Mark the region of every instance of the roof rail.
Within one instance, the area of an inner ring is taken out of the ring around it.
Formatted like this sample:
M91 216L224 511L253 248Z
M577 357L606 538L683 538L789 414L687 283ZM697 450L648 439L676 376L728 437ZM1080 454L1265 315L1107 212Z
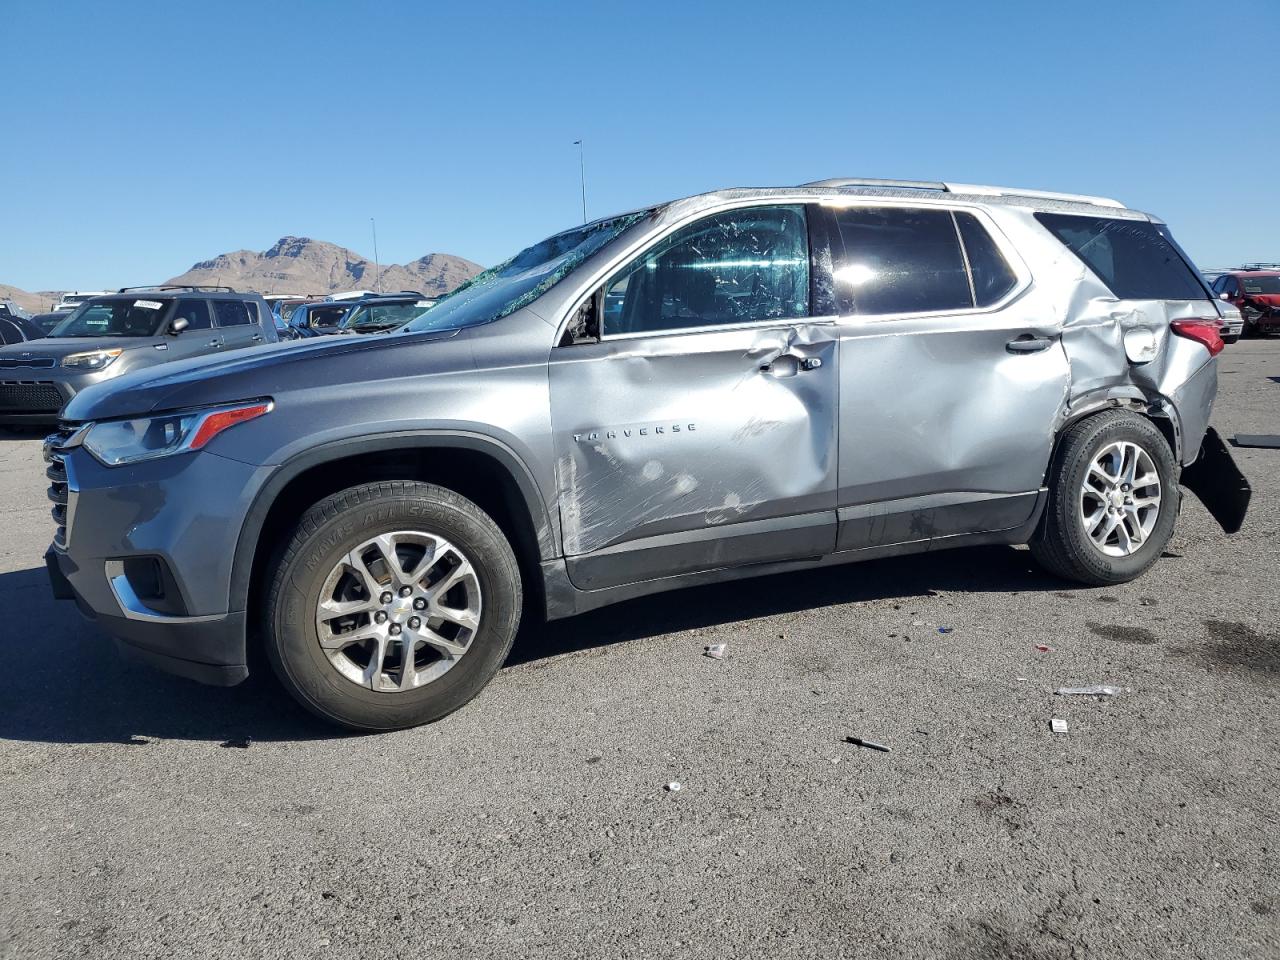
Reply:
M185 290L196 291L217 291L233 293L237 292L232 287L223 285L205 285L184 284L180 285L148 285L124 287L119 288L118 293L123 293L135 291L181 291Z
M905 180L868 178L834 178L801 184L806 187L821 187L837 189L852 187L899 189L913 189L983 196L1010 196L1084 203L1093 205L1125 209L1125 204L1107 197L1016 188L967 184L951 182Z
M831 188L854 187L932 190L946 192L947 186L944 182L872 178L834 178L803 183L802 187L820 187Z

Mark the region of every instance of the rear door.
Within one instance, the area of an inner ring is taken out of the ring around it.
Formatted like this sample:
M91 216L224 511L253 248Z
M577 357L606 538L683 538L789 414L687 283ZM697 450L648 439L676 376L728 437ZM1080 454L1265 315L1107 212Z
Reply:
M1055 320L1031 314L1018 298L1031 281L1025 267L983 212L902 205L853 205L828 209L836 295L840 310L839 339L841 409L839 477L839 550L849 550L928 541L949 536L1012 528L1031 518L1049 458L1056 418L1067 394L1068 365Z
M236 349L250 346L262 342L262 333L250 313L250 304L240 300L215 300L213 303L216 325L223 342L223 349ZM256 304L253 310L256 314Z
M591 295L604 326L601 337L554 348L549 373L562 527L570 577L579 588L591 589L723 567L827 555L834 547L838 372L833 317L815 315L810 294L811 268L805 206L749 207L705 217L671 233L619 270Z

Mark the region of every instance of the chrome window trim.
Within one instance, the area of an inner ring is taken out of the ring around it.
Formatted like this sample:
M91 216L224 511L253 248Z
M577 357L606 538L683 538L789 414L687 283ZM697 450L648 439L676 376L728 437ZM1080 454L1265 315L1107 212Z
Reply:
M787 194L746 200L736 199L698 210L674 222L660 232L630 245L601 268L592 271L588 282L579 287L568 302L572 305L557 320L553 349L576 346L562 343L570 321L598 287L624 265L684 227L701 219L734 210L765 206L813 205L836 209L854 207L895 207L944 209L953 213L961 211L974 214L1015 274L1016 283L1004 297L988 306L939 311L886 314L849 314L835 316L834 323L860 322L875 323L919 318L983 316L1001 311L1020 298L1033 286L1034 277L1025 261L982 204L938 197L906 198ZM697 328L678 328L634 334L602 334L600 341L731 328L727 324ZM779 325L782 321L772 320L732 326L736 329ZM827 318L793 318L790 323L832 322Z

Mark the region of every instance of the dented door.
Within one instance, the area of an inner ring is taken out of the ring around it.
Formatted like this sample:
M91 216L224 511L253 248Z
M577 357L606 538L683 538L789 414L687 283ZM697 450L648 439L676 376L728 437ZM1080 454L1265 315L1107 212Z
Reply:
M549 370L564 548L574 584L589 589L733 565L826 555L834 549L838 358L831 324L804 322L760 328L664 333L554 349Z

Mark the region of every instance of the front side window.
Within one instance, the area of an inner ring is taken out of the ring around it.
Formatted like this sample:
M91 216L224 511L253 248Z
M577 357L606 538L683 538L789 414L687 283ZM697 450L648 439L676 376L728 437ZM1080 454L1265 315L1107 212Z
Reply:
M245 302L241 301L214 301L214 308L218 327L225 327L247 325L253 322L250 315Z
M605 284L603 300L604 334L623 334L801 318L809 316L809 249L804 206L749 207L709 217L677 231L656 245Z
M149 337L159 335L173 302L171 299L155 300L148 298L122 298L84 303L62 322L49 336L57 338L130 337Z
M173 320L175 321L180 318L187 321L189 330L210 329L211 321L207 302L202 300L180 300L174 312Z
M956 227L950 211L933 209L852 207L833 211L843 255L837 249L834 273L837 294L852 302L851 311L860 315L917 313L966 309L974 306Z

